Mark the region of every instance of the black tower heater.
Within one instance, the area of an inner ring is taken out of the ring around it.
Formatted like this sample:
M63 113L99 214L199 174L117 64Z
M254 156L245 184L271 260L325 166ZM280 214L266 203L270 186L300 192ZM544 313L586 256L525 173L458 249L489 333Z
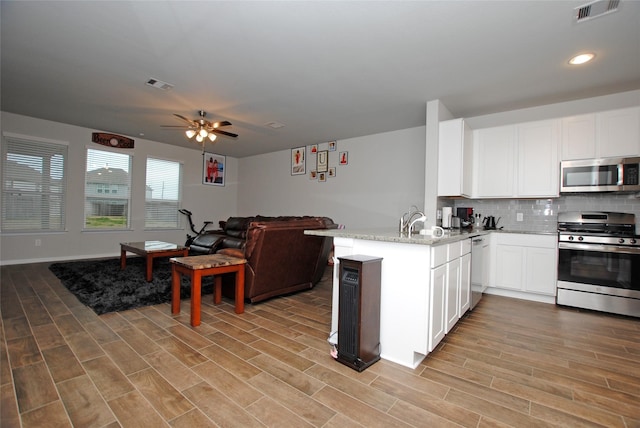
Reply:
M381 266L382 258L360 255L354 255L347 257L339 257L340 264L339 281L339 299L337 360L342 363L360 372L380 359L380 314Z

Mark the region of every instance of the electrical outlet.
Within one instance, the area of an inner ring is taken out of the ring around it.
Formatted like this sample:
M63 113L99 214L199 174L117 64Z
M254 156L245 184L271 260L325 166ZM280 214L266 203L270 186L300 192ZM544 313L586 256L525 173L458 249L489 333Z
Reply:
M518 212L516 217L516 221L518 222L522 222L523 220L523 213L519 212Z
M40 247L41 245L41 239L36 239L35 241L35 245L36 247Z
M442 210L437 210L436 217L437 221L438 220L442 219Z

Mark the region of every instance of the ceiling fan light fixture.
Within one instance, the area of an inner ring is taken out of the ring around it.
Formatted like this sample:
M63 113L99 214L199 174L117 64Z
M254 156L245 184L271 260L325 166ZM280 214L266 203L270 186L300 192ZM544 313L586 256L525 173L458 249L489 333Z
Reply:
M193 120L179 114L174 114L175 117L181 120L184 124L180 126L167 125L162 127L171 128L182 128L184 131L188 139L193 139L194 137L197 142L204 145L204 143L207 138L212 142L217 141L217 133L227 137L236 138L239 136L231 132L224 131L217 129L219 128L232 125L231 122L225 120L216 122L211 122L204 119L206 113L203 111L199 111L200 119Z

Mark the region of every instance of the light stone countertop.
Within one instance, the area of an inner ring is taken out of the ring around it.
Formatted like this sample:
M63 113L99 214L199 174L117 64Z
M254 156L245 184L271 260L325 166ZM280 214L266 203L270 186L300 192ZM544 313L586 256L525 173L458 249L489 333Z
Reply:
M440 238L434 238L434 236L415 234L410 237L400 234L396 228L373 228L371 229L335 229L305 230L304 233L308 235L348 238L366 240L424 245L441 245L475 237L487 235L491 233L511 233L524 234L547 235L556 235L557 232L536 232L500 230L482 230L484 229L472 230L454 231L446 230L444 236Z

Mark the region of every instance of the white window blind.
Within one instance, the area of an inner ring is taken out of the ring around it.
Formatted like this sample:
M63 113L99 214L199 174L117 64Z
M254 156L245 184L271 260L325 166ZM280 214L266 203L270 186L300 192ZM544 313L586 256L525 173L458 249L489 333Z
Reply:
M125 154L93 149L87 149L87 156L85 182L85 229L124 229L129 227L130 192L131 180L130 170L131 156Z
M145 228L179 228L179 219L178 210L180 206L181 196L181 187L182 165L178 162L149 158L147 159L146 174L145 211Z
M62 231L65 227L65 206L67 145L28 140L15 137L5 137L2 152L2 204L1 227L2 231Z

